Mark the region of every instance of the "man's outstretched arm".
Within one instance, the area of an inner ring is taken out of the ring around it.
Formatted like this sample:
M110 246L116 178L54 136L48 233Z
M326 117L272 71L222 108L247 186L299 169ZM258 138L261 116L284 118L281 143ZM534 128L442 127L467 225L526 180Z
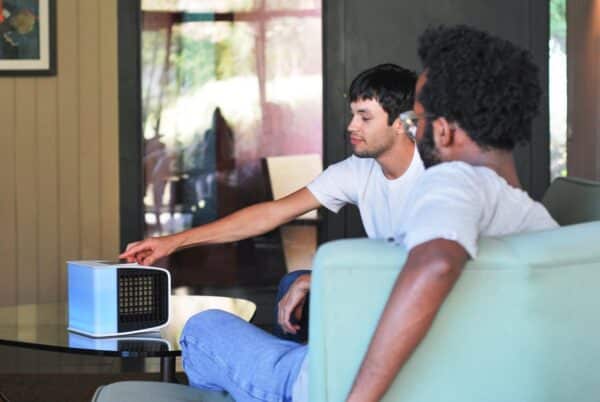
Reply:
M352 402L360 402L379 401L384 395L399 371L425 336L431 325L436 314L458 278L468 258L468 254L458 242L442 239L436 239L414 247L409 254L404 267L397 279L368 349L347 401Z
M118 257L129 261L150 266L158 259L168 255L180 249L198 245L213 244L231 242L265 233L309 211L320 207L320 203L307 187L305 187L283 198L249 206L213 222L171 235L151 238L129 244L126 250Z

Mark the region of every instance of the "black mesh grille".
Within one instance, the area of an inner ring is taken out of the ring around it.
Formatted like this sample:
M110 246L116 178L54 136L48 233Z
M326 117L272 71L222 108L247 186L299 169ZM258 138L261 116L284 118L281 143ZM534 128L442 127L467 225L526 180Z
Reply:
M119 316L118 328L119 332L125 332L132 331L154 327L165 323L168 318L168 301L167 299L169 294L167 274L161 271L147 269L127 268L119 268L117 273L118 289L118 302Z

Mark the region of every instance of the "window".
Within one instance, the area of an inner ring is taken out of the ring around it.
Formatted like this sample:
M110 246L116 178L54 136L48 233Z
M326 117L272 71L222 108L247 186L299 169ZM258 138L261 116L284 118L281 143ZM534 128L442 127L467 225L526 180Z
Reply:
M322 71L321 2L313 0L252 0L206 1L142 0L142 19L141 66L145 236L164 235L208 223L246 206L270 199L262 161L265 157L304 154L322 154ZM189 270L176 278L187 284L198 282L235 284L277 282L285 272L285 261L276 264L274 255L283 251L271 245L272 239L265 238L214 247L210 251L196 250L197 255L171 260L169 265L214 265L213 277L204 269ZM191 278L191 271L203 273Z
M568 131L567 120L567 60L566 37L567 32L566 11L566 0L550 0L550 30L549 53L549 82L550 142L551 179L567 175L567 135Z

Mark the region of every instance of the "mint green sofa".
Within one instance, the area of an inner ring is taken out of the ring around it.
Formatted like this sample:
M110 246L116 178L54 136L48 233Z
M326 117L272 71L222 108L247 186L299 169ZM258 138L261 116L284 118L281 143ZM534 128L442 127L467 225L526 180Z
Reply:
M481 240L479 258L468 263L455 287L444 304L427 336L397 377L383 401L430 402L527 402L600 401L600 244L600 183L582 179L565 177L556 179L544 195L543 202L555 219L564 227L554 230ZM324 244L317 253L312 280L309 355L311 401L320 402L344 401L392 287L407 254L402 248L380 241L357 239Z
M566 401L589 402L600 400L600 228L600 221L564 227L556 230L481 240L479 258L468 263L455 287L444 304L427 336L397 377L383 401L430 402L562 402ZM380 241L358 239L337 241L322 246L317 253L312 283L309 361L311 401L328 402L343 401L350 388L386 300L406 256L403 248Z
M573 225L569 224L600 218L600 184L565 177L554 181L543 200L553 216L565 227L555 230L481 240L479 258L468 263L455 287L444 304L429 333L397 377L383 401L416 402L600 402L600 229L600 221ZM385 242L365 239L333 241L320 247L315 260L311 296L309 365L310 402L342 402L349 390L386 300L406 256L402 248ZM181 385L137 382L122 382L100 388L94 398L96 402L175 401L196 401L213 402L229 400L221 394L204 393Z

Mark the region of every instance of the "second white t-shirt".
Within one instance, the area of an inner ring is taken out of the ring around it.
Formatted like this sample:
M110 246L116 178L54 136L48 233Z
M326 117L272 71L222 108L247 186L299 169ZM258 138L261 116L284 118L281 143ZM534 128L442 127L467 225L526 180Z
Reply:
M429 169L421 177L408 198L409 207L405 212L405 219L396 228L395 240L410 250L421 243L440 238L455 241L465 249L471 258L475 258L478 250L477 245L480 236L502 236L515 233L530 232L556 228L558 225L541 203L532 200L525 191L511 186L495 172L487 167L473 166L460 161L442 163Z
M386 178L380 166L374 158L361 158L353 156L330 166L307 186L310 191L324 207L336 213L347 203L357 205L368 238L385 239L393 237L403 219L407 195L424 171L424 166L415 146L412 160L408 168L402 176L392 180Z

